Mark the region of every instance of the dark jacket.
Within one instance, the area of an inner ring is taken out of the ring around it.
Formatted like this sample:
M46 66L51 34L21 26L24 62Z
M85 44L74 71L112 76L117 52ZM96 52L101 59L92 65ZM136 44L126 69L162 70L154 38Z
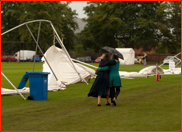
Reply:
M148 61L148 57L146 53L145 57L141 58L144 60L145 58L147 63Z
M107 88L109 88L109 70L105 70L107 71L102 71L98 72L97 76L91 88L89 94L88 92L88 96L98 97L96 96L101 95L103 96L101 97L106 97L108 95L107 92ZM100 65L99 63L99 67L102 67L111 65L115 65L116 63L116 61L115 60L111 61L107 60L101 60Z
M119 69L120 63L118 60L118 63L117 61L115 65L113 65L104 67L100 67L99 66L98 71L104 71L108 69L109 69L109 88L116 87L117 86L121 87L121 85L122 87L121 80L119 73ZM113 58L112 60L114 60Z

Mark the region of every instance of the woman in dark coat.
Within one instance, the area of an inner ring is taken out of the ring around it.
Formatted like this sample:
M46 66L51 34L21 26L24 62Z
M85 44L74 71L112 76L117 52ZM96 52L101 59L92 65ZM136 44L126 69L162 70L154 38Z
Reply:
M97 97L98 97L98 106L101 106L100 102L101 98L101 96L104 97L108 96L107 97L107 101L106 105L110 105L109 100L109 95L110 91L109 86L109 70L105 70L105 71L98 72L97 76L91 88L89 94L88 92L88 96ZM99 66L100 67L104 67L110 65L114 65L116 64L115 60L111 61L110 60L109 54L106 54L106 53L102 55L101 60Z
M99 71L104 71L109 69L109 85L111 96L111 101L115 107L116 105L116 100L120 92L120 87L122 86L121 79L119 73L119 69L120 63L118 57L119 56L113 55L110 57L112 58L111 61L114 60L116 61L116 64L114 65L109 66L101 67L98 68ZM116 91L115 89L116 87Z

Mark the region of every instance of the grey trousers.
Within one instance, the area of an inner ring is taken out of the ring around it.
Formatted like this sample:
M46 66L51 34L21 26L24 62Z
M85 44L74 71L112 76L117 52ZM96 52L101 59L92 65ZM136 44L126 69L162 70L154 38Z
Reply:
M120 92L120 86L118 86L110 88L111 102L113 102L112 100L115 96L116 100ZM116 88L116 89L115 90L115 88Z

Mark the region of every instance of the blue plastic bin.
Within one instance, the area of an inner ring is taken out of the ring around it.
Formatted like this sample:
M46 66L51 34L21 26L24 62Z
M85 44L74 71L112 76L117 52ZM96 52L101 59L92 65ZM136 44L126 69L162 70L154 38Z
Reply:
M30 96L34 97L33 98L33 100L47 100L48 84L48 74L51 74L48 72L26 72L21 81L18 87L19 88L23 88L25 85L29 77Z
M30 92L30 96L34 97L33 98L33 100L47 100L48 84L48 74L50 73L46 72L28 72L29 76L29 82Z

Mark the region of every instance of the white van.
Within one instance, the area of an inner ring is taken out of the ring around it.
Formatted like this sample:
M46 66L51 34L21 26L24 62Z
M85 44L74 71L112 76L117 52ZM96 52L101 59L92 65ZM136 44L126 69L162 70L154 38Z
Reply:
M18 62L19 61L31 61L33 56L34 54L35 56L35 51L27 50L21 50L17 52L14 54L14 55Z

